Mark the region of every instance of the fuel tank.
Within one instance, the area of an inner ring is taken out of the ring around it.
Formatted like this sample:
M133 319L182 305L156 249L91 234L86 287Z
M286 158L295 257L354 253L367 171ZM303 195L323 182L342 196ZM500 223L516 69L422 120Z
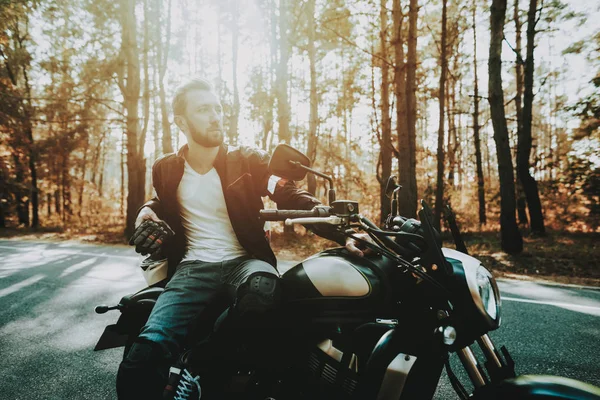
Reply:
M303 261L286 272L282 277L285 302L289 307L297 307L312 313L325 316L351 317L376 312L380 313L391 303L393 275L397 268L392 262L380 256L357 257L351 255L341 247L321 252Z

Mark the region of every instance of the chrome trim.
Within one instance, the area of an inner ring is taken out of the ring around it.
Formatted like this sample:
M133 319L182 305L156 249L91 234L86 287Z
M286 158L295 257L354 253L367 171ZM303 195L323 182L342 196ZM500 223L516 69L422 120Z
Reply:
M401 353L392 360L388 366L378 393L377 400L395 399L399 399L402 394L409 373L417 358L413 356Z
M493 343L487 334L483 334L477 341L487 360L493 362L498 368L502 368L502 364L497 354L495 347Z
M465 347L465 348L458 350L457 353L464 367L468 374L470 379L475 387L481 387L486 384L485 379L479 370L478 363L472 351L469 347Z
M358 373L358 359L357 355L353 353L351 357L351 359L348 368L356 373Z
M451 326L446 326L442 331L443 343L446 345L451 346L455 342L457 337L457 333L455 328Z
M325 339L325 340L317 344L317 347L321 350L326 354L337 361L337 362L341 362L343 356L343 352L333 346L332 341L331 339Z

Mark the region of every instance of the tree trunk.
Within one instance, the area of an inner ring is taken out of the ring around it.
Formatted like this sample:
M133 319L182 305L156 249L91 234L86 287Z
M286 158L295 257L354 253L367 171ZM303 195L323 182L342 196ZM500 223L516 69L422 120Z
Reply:
M79 189L78 206L78 216L80 219L82 215L83 205L83 199L85 187L85 182L87 167L87 162L90 140L89 133L86 137L85 147L83 151L84 153L82 161L81 182Z
M488 66L489 76L488 93L495 140L497 150L498 168L500 183L501 207L501 246L504 251L510 254L520 253L523 248L522 237L517 225L515 214L516 209L514 175L508 133L505 116L501 71L501 57L504 23L506 12L506 0L493 0L490 16L491 26L490 30L491 34Z
M484 225L487 223L485 199L484 177L483 172L480 137L479 114L479 97L478 84L477 43L476 22L477 0L473 0L473 27L474 49L473 57L474 67L474 106L473 119L474 139L476 162L478 198L479 208L479 221L480 225Z
M449 79L447 82L447 94L448 98L446 104L446 108L448 123L448 131L446 153L448 156L448 174L447 176L449 187L454 189L455 182L456 156L455 158L456 139L455 108L455 79ZM456 68L452 69L456 72ZM456 67L456 65L452 66Z
M54 196L55 212L56 213L58 217L60 217L62 213L62 209L60 200L60 198L61 200L59 187L56 188L54 192ZM58 181L57 179L57 186L59 186Z
M517 56L515 67L516 83L516 91L515 102L517 126L517 136L518 138L522 136L523 121L522 108L523 86L523 61L521 55L521 25L519 11L519 0L515 0L513 17L516 31L516 45L515 49ZM517 170L517 183L516 187L517 193L517 212L519 224L526 226L528 223L528 219L526 210L527 204L525 195L520 177Z
M0 156L0 228L6 228L5 213L4 209L5 207L5 202L10 192L8 186L8 182L9 176L8 169L5 164L4 159Z
M161 110L161 119L163 132L162 139L162 148L163 154L173 153L172 137L166 98L164 83L164 78L167 67L167 63L170 45L171 23L171 0L166 1L168 9L167 13L166 34L166 39L163 50L162 34L160 16L162 14L160 5L162 4L162 0L157 0L157 9L156 18L157 36L156 40L157 52L157 63L159 71L159 94Z
M143 30L144 28L143 37L143 52L142 56L143 60L144 82L143 97L142 96L143 115L143 119L138 151L139 154L144 154L144 150L150 115L150 84L149 61L150 42L149 23L148 19L150 15L148 2L151 0L144 0L144 17Z
M308 20L308 53L310 73L310 106L309 129L307 152L308 157L314 162L316 160L317 148L318 108L317 85L316 62L315 35L315 0L308 0L307 6ZM314 195L316 192L316 180L314 174L308 174L308 191Z
M288 18L288 0L280 0L279 31L279 44L280 56L278 68L276 90L278 116L279 134L278 134L280 142L291 144L291 135L289 127L290 121L290 115L288 95L288 66L290 55L288 32L289 25Z
M291 144L290 119L290 109L288 91L288 82L289 78L288 65L290 57L290 47L288 30L289 28L289 0L279 0L279 17L278 21L279 31L279 40L278 44L279 50L279 63L277 67L276 87L275 92L277 100L278 128L278 137L280 143ZM287 234L293 233L293 227L285 225L283 231Z
M532 146L532 113L533 99L534 57L535 31L537 7L537 0L530 0L528 15L526 60L525 64L524 83L523 126L521 134L518 138L517 165L518 177L522 183L527 201L531 223L531 232L538 235L545 235L545 228L544 221L537 183L529 171L530 164L529 160Z
M120 179L121 177L120 188L121 197L120 206L120 212L123 216L125 212L124 200L125 202L125 174L126 152L126 136L127 132L125 128L122 133L121 140L120 168Z
M102 145L102 141L103 139L101 138L96 147L92 158L91 183L96 186L97 186L97 182L96 181L97 175L98 165L100 154L100 150Z
M98 187L98 195L103 198L103 189L104 177L106 160L107 146L103 146L101 155L99 171L100 171Z
M438 135L437 158L437 178L434 217L434 223L439 229L443 204L444 186L444 174L445 158L444 145L445 115L445 91L447 68L447 56L446 52L447 42L447 0L443 0L442 5L442 31L441 46L440 63L441 69L439 87L439 120Z
M217 92L222 101L225 95L223 85L223 71L222 48L222 39L221 28L222 12L221 8L223 3L219 3L217 10L217 54L218 76L218 81Z
M417 45L417 25L419 5L417 0L410 0L409 11L408 48L407 54L406 73L406 134L408 138L408 149L398 149L404 153L407 160L404 167L407 178L404 182L400 179L403 188L399 193L399 205L402 215L408 217L416 217L418 193L417 192L416 165L416 121L417 117L416 100L416 77L417 55L416 51Z
M270 152L273 146L275 134L274 129L274 98L276 95L276 80L278 64L278 47L277 28L278 28L276 12L276 0L269 0L268 4L269 10L269 17L270 33L269 48L270 54L268 66L269 85L268 90L270 109L267 115L264 131L264 143L263 147L266 151ZM309 180L312 179L309 173Z
M5 213L5 202L10 194L10 191L8 186L9 174L8 169L3 158L0 156L0 228L6 228Z
M121 88L127 113L126 121L127 137L127 160L128 188L125 235L130 236L133 232L138 208L143 204L145 193L145 160L139 146L139 129L138 104L140 93L140 71L139 58L136 39L137 35L135 11L135 0L122 0L121 4L122 10L122 52L126 66L127 76L126 83L121 80Z
M153 108L153 114L154 118L153 127L154 156L154 160L158 159L161 153L161 147L159 127L160 127L160 122L159 117L160 107L157 100L157 96L153 96L153 102L152 100ZM154 90L156 90L156 81Z
M31 103L31 87L29 83L29 79L27 70L28 64L23 69L25 88L27 95L26 113L25 116L25 131L28 143L29 157L29 166L31 181L31 200L33 217L31 226L35 229L38 229L40 225L39 220L39 190L37 182L37 167L36 169L37 152L34 144L32 123L31 119L33 118L33 107ZM29 24L26 25L28 28Z
M16 204L16 208L18 220L18 225L23 225L28 228L30 220L29 215L28 200L26 200L27 196L23 187L22 186L25 179L24 168L22 165L19 153L15 152L12 154L15 166L15 178L16 186L14 191Z
M457 146L456 150L458 155L457 172L458 187L460 191L463 189L464 175L465 167L468 157L462 156L469 151L465 150L468 148L469 141L467 133L463 128L463 111L459 110L457 114L458 121L457 126L457 138L456 140ZM461 103L461 99L463 99L463 82L462 77L459 82L459 87L458 94L459 104ZM461 106L459 105L459 109Z
M394 67L394 79L396 106L396 135L398 139L398 152L397 156L398 164L398 183L405 188L401 192L401 199L410 185L411 162L410 153L410 143L407 118L406 72L404 61L404 46L402 34L403 17L401 4L400 0L393 0L392 11L393 27ZM385 200L389 202L389 198Z
M239 1L233 1L232 8L233 6L232 15L232 63L233 85L233 106L231 124L228 134L230 144L235 145L238 139L238 125L240 110L240 103L238 87L238 75L237 71L238 67L238 57L239 35Z
M380 147L381 149L381 173L379 177L380 189L380 209L381 213L380 218L382 224L390 212L390 201L385 194L385 188L387 181L391 174L392 161L391 140L391 119L389 113L389 70L387 48L387 30L388 20L386 4L386 0L381 0L380 18L381 22L380 38L381 48L381 71L382 75L381 82L381 99L382 131Z
M71 197L71 190L70 161L70 156L69 152L65 152L63 159L61 174L62 182L62 192L63 214L63 223L67 222L68 218L73 215L73 211Z
M26 128L29 145L29 166L31 181L31 191L32 217L31 227L35 229L39 228L40 224L39 219L39 190L37 182L36 153L34 145L31 123L29 120Z

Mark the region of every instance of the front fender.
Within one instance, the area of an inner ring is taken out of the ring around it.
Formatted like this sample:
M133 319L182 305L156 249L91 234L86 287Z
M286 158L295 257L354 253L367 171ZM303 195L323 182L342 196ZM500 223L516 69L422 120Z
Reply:
M600 388L589 384L572 379L561 377L542 375L524 375L518 377L505 380L495 385L490 385L477 389L474 394L474 399L502 400L506 399L515 400L541 399L600 400Z

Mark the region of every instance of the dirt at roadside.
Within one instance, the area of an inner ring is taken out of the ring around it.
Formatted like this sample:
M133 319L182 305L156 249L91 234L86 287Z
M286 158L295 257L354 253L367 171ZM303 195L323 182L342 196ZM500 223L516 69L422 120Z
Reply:
M556 282L600 287L600 233L576 233L550 232L544 237L524 237L524 251L517 255L509 255L501 251L500 245L499 234L491 233L466 235L465 240L470 252L479 259L498 276L523 279L543 279Z

